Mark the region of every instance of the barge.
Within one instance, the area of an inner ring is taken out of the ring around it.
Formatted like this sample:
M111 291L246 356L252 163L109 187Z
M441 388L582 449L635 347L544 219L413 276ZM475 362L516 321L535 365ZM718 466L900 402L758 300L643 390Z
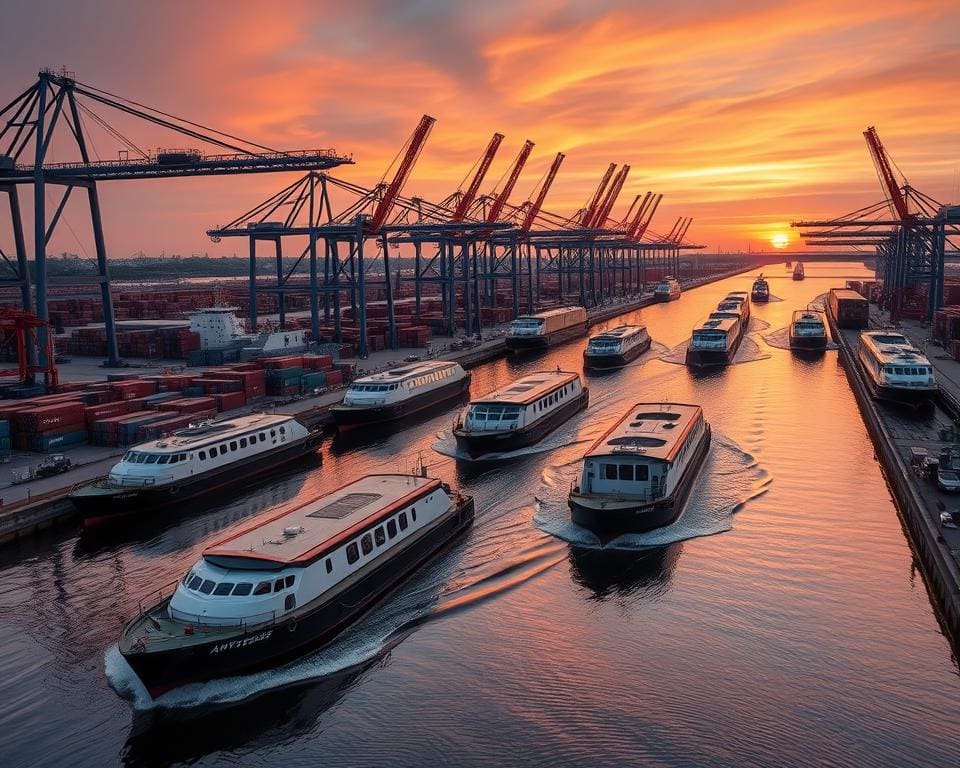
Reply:
M807 309L794 311L789 329L789 342L791 350L818 352L824 351L827 346L828 338L825 321L821 312Z
M647 328L642 325L624 325L591 337L583 354L585 368L599 370L623 367L636 359L650 348L652 341Z
M938 389L932 365L922 352L914 348L906 337L898 332L890 330L864 331L859 336L858 359L864 373L864 377L873 397L879 400L916 407L931 404L937 395Z
M769 302L770 294L768 281L761 274L754 282L751 289L750 299L754 302L760 302L764 303Z
M654 299L658 302L669 302L680 298L682 290L679 280L671 276L666 276L655 285L654 292Z
M506 348L512 351L525 350L544 350L553 345L586 335L588 322L586 309L578 306L571 306L554 309L531 315L520 316L511 322L505 340Z

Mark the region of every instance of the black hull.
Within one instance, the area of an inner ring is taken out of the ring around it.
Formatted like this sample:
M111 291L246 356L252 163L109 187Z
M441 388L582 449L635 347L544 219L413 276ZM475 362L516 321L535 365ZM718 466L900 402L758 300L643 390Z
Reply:
M918 408L932 404L936 397L938 391L934 389L915 389L892 387L876 384L870 376L865 373L864 377L874 398L888 403Z
M757 303L769 303L769 294L751 294L751 298L752 302Z
M539 442L576 414L587 407L589 400L589 390L584 388L579 398L567 404L526 428L497 436L476 436L454 429L458 452L474 458L487 454L508 452L531 446Z
M380 407L360 407L341 405L335 405L330 410L338 430L344 432L372 425L383 424L401 420L427 410L431 410L437 405L452 399L461 397L469 391L470 374L462 379L398 403Z
M506 349L513 351L544 350L552 346L586 335L587 331L587 323L582 323L541 336L519 337L507 336L505 340Z
M680 299L680 294L672 295L654 294L654 301L658 303L665 303L676 300Z
M305 606L303 612L295 612L276 622L249 628L246 632L212 638L208 642L169 651L120 651L126 660L154 698L169 690L191 683L245 673L277 665L328 643L392 592L422 564L445 548L453 539L469 527L474 517L473 498L466 498L459 507L455 507L445 520L427 534L343 592L312 608ZM125 635L137 618L124 629Z
M699 470L708 454L711 441L711 429L708 424L693 457L673 494L653 503L642 503L632 507L626 507L613 510L600 510L580 505L570 497L568 501L572 520L575 524L593 531L602 537L606 537L631 532L645 532L672 524L680 515L699 474Z
M84 495L81 491L70 495L70 499L87 526L108 522L114 518L136 515L143 516L170 507L215 491L246 484L252 479L294 459L316 451L322 440L321 434L317 433L309 436L303 440L267 454L261 454L230 465L215 472L208 472L178 483L152 488L118 488L111 492Z
M797 337L790 335L790 348L796 350L814 352L825 351L827 347L827 337Z
M651 339L648 338L645 343L638 345L632 349L623 354L607 355L589 355L584 351L583 356L585 369L604 370L619 368L624 366L635 360L641 355L650 349L651 343Z
M688 347L685 358L685 364L690 367L699 369L703 368L727 366L732 363L740 345L742 338L742 333L739 333L729 348L725 350L695 350Z

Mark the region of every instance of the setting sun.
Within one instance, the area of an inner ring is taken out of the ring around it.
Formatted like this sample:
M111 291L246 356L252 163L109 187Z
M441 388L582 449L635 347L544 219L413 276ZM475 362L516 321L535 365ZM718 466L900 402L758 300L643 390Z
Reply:
M778 233L771 236L770 241L773 247L778 249L782 249L788 246L790 241L789 236L783 233Z

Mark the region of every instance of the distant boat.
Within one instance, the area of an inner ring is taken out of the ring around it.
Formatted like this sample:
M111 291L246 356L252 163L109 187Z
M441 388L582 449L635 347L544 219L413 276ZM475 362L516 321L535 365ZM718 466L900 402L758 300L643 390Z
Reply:
M790 269L792 268L792 262L788 260L788 261L785 262L785 268L789 270Z
M669 302L680 298L682 290L679 281L675 278L671 276L666 276L656 284L654 291L654 297L657 302Z
M751 301L765 303L769 301L770 292L769 291L769 284L762 274L754 281L751 291Z
M794 269L793 276L793 280L798 281L805 279L804 266L802 262L798 262Z

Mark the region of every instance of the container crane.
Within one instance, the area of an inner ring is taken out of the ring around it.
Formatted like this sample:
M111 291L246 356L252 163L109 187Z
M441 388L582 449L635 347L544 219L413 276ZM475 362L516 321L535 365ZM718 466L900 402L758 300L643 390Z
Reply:
M891 210L896 217L903 221L913 218L909 211L906 196L903 191L909 188L906 182L901 187L894 173L891 162L875 128L870 126L863 134L875 166L881 185L888 197Z
M611 163L604 174L591 200L584 210L580 219L580 223L582 227L586 228L590 227L606 188L616 168L616 163Z
M486 223L493 223L497 221L504 207L518 180L522 170L534 147L534 142L526 140L515 161L506 183L501 191L496 197L487 214L486 219Z
M475 174L468 188L461 196L450 221L457 222L462 221L465 217L476 196L503 139L505 135L495 132L480 161Z
M630 170L630 165L623 165L621 169L616 175L608 188L602 204L597 211L594 218L589 225L596 228L603 228L624 185Z
M420 122L408 141L404 155L393 179L387 187L374 212L364 226L365 234L378 234L386 222L396 200L400 194L423 148L436 119L428 115L423 115Z
M547 194L552 185L565 156L562 152L557 154L541 186L537 196L528 209L520 227L521 232L528 233L533 223L540 211Z
M644 236L663 197L662 193L652 198L652 201L644 216L630 235L631 239L638 241Z

